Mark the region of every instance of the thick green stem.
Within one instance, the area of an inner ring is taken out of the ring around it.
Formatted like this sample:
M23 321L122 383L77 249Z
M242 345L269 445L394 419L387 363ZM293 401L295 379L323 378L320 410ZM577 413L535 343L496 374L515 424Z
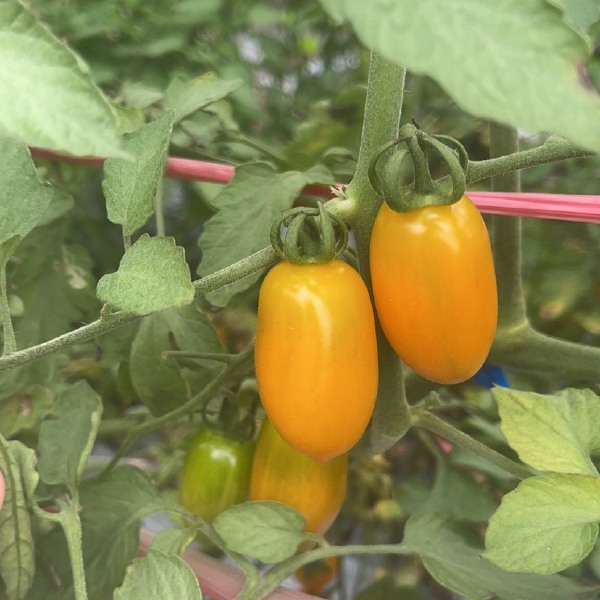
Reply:
M498 318L498 327L500 331L519 327L527 322L525 297L522 285L521 260L521 219L513 217L493 216L494 256L498 288L499 311ZM492 123L489 128L490 138L490 155L494 158L518 153L519 147L518 135L515 129L505 126ZM493 176L491 180L492 189L496 191L520 192L520 175L518 171L513 171L508 173Z
M59 512L48 512L41 508L36 502L32 502L32 509L41 521L47 521L59 524L63 530L67 545L70 562L73 585L74 600L86 600L88 598L82 546L82 531L78 487L72 486L70 499L57 498L56 502Z
M348 194L358 198L359 208L372 215L373 220L382 200L376 196L369 182L369 167L371 160L384 145L397 137L400 124L400 114L402 110L402 102L404 94L404 82L406 75L406 70L390 63L374 52L371 59L363 125L355 174L348 188ZM370 197L371 203L365 200Z
M551 337L535 331L530 325L527 318L525 294L522 286L521 245L522 228L520 218L495 216L494 221L494 250L498 287L499 307L498 332L490 356L491 361L513 368L554 373L593 382L597 381L600 362L600 349ZM490 162L501 161L515 169L517 159L522 160L524 155L531 158L533 152L546 160L559 152L562 159L570 151L579 157L584 154L563 140L550 140L538 149L518 154L518 139L516 130L494 123L490 127L490 146L492 158ZM500 191L520 191L520 178L518 172L501 173L496 170L492 180L492 189ZM502 163L496 162L496 167Z
M270 245L246 258L214 273L203 277L193 282L194 291L196 296L203 296L261 270L273 266L279 259Z
M157 189L154 201L154 210L156 225L156 233L158 237L164 237L165 235L164 199L164 181L161 181Z
M3 341L3 349L2 356L6 356L12 354L17 350L15 334L10 313L10 309L8 299L8 292L6 276L6 267L7 261L5 260L0 263L0 320L2 325Z
M270 595L286 578L292 572L307 564L323 559L336 556L346 556L366 554L409 555L414 554L414 551L400 544L353 545L347 546L325 546L300 554L277 565L267 572L257 585L247 585L234 600L262 600Z
M369 268L369 245L372 227L382 201L369 182L369 168L372 159L383 146L398 136L406 70L388 62L374 52L371 57L364 120L356 173L347 190L348 200L340 203L349 203L350 208L345 215L354 235L360 271L372 297L372 289ZM370 426L355 451L361 454L372 454L384 451L404 435L410 425L410 416L403 381L402 365L378 327L379 381L378 397ZM334 202L334 211L338 208Z
M130 235L127 235L123 234L123 241L124 251L127 252L131 246L132 244L132 240Z
M82 551L82 535L81 522L79 514L79 504L78 493L71 500L71 501L66 509L69 515L67 520L64 524L64 531L68 548L73 579L73 583L74 595L76 600L87 600L88 596L87 592L85 572Z
M492 177L535 166L573 158L593 156L593 152L584 150L561 138L552 136L539 146L532 149L512 154L501 155L492 153L492 159L481 161L470 161L468 165L467 178L467 183L472 183ZM502 128L502 126L493 124L492 128Z
M600 371L600 348L559 339L544 334L534 330L526 323L523 327L500 333L495 342L489 357L491 362L515 369L544 372L573 379L580 379L587 382L594 383L598 382Z
M442 437L456 445L477 455L498 467L518 479L523 479L532 475L528 468L515 462L475 439L459 430L430 412L419 410L414 410L412 417L414 426L423 428Z
M75 344L87 341L141 318L140 316L121 312L115 313L106 312L97 320L80 328L38 345L0 357L0 372L4 371L33 362L69 347ZM201 296L221 288L258 271L273 265L278 259L271 247L268 247L230 266L198 280L193 283L196 296Z

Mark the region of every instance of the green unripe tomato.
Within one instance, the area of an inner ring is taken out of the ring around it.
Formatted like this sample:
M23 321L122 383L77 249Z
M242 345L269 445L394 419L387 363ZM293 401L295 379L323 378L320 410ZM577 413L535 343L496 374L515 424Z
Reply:
M179 498L181 504L184 508L210 522L222 511L245 500L248 492L254 444L251 440L245 441L234 440L208 428L203 428L192 440L186 458L181 478Z

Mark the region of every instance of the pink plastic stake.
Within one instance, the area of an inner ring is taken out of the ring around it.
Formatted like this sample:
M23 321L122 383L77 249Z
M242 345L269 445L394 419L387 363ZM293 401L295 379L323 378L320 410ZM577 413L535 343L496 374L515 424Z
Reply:
M469 197L482 212L491 214L530 217L561 220L600 223L600 196L584 195L549 194L526 193L490 192L468 192Z
M468 192L469 196L480 210L485 213L501 215L600 223L600 196L580 195L493 192ZM203 181L225 184L234 177L235 170L233 166L213 162L175 157L169 157L165 176L180 179ZM62 161L98 167L102 166L104 159L100 157L78 157L63 155L44 149L31 148L32 155L39 158ZM329 187L321 185L305 186L303 193L329 199L334 196Z

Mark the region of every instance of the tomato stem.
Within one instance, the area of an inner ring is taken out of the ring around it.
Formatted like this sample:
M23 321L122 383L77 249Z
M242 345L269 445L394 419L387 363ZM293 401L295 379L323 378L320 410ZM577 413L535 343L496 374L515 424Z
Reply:
M530 324L526 323L520 327L511 329L503 329L499 331L490 354L490 360L504 366L522 370L540 371L565 376L577 380L581 379L593 383L598 382L598 365L600 365L600 348L559 339L539 332L532 328Z
M235 600L261 600L268 597L285 579L289 574L310 563L335 556L345 556L367 554L412 555L415 551L401 543L395 544L354 545L342 546L332 546L322 547L299 554L271 568L263 577L259 585L245 587Z
M421 410L413 409L412 420L414 426L423 428L444 438L457 446L474 453L484 459L493 464L514 477L518 479L524 479L532 475L528 468L508 458L453 426L437 416L425 410Z
M153 417L131 428L125 440L109 464L99 476L103 476L114 469L131 448L140 435L155 430L180 417L191 413L214 395L223 385L252 364L254 356L254 348L250 347L241 353L199 392L183 405L158 417Z
M6 252L0 264L0 321L2 325L3 341L3 348L2 357L15 353L17 349L15 335L9 307L6 274L6 266L11 253Z
M159 237L164 237L165 235L164 199L164 179L158 185L154 200L154 211L156 226L156 235Z
M543 143L535 148L511 154L507 153L499 154L487 160L479 161L469 161L467 173L467 184L539 165L580 157L592 156L596 154L581 148L564 139L552 135ZM494 127L503 127L497 125Z
M88 324L43 343L0 357L0 372L36 361L75 344L91 340L103 334L138 320L142 316L121 312L112 312L104 308L99 319ZM192 282L196 296L202 296L221 288L256 272L271 266L277 262L277 256L271 247L267 247L244 259L214 273Z
M525 298L522 283L521 260L521 218L494 216L493 221L494 232L493 237L494 256L497 279L499 305L498 328L511 327L527 322ZM518 135L515 129L494 123L490 123L489 127L490 143L490 153L493 158L517 153L519 149ZM491 186L494 191L520 192L520 174L517 170L508 173L493 175L491 182Z
M360 272L373 299L369 268L369 246L372 227L382 201L369 182L369 171L372 160L381 150L383 146L398 137L406 70L389 62L372 52L370 64L364 119L356 173L347 189L347 195L352 207L346 216L354 235ZM377 332L379 367L379 389L372 421L363 437L354 451L360 454L375 454L388 448L405 434L410 424L409 410L404 386L402 364L388 343L377 321ZM335 200L330 203L335 211Z

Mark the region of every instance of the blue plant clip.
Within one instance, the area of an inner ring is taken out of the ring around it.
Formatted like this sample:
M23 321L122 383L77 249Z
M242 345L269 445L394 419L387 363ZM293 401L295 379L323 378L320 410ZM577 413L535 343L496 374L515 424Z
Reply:
M491 389L495 385L502 387L509 387L509 385L505 373L501 367L491 365L486 363L482 367L472 378L472 380L487 388Z

